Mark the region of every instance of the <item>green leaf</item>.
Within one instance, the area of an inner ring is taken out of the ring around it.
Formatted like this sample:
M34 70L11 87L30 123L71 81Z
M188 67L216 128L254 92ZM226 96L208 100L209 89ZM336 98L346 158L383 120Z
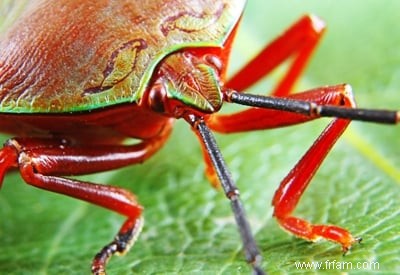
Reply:
M338 245L327 242L309 243L291 236L281 230L272 217L271 198L280 181L307 149L329 120L323 120L288 128L231 135L217 135L218 142L241 192L243 201L257 241L264 257L263 267L272 274L319 273L316 269L296 270L295 262L352 263L354 270L333 268L324 271L334 274L344 273L374 273L378 270L356 268L358 263L379 263L379 271L385 274L399 273L398 249L400 244L400 160L399 127L383 126L354 122L324 163L300 202L295 214L317 223L330 223L343 226L364 239L362 245L356 245L344 258ZM109 274L180 274L249 274L250 269L244 260L241 244L228 202L222 193L212 189L203 175L202 158L196 138L184 122L179 122L167 145L153 158L144 164L115 171L88 176L86 180L123 186L134 192L145 209L145 226L136 244L126 256L112 258L109 264ZM326 21L329 29L298 86L299 90L330 84L346 82L352 84L359 105L363 107L399 108L400 62L398 23L399 1L346 0L327 1L272 1L250 0L247 6L232 57L232 70L236 69L303 14L309 12L315 13ZM8 173L0 194L0 274L88 274L92 256L105 244L111 240L123 221L123 217L83 202L32 188L24 183L17 173ZM272 80L256 87L267 91ZM13 1L2 1L1 8Z

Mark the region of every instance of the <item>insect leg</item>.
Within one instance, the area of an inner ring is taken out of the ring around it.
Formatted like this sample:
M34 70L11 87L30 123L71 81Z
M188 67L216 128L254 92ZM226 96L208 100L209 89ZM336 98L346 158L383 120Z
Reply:
M29 184L39 188L77 198L111 210L127 217L113 241L104 247L95 257L92 263L92 274L105 274L105 265L113 254L124 254L129 250L140 232L143 222L141 215L142 208L133 194L122 188L112 186L80 181L73 179L61 177L88 173L102 171L140 162L151 156L165 141L169 131L157 139L145 141L139 144L127 146L123 145L118 146L108 145L84 145L75 147L67 143L54 140L26 139L12 139L8 141L0 152L0 157L4 164L0 168L4 170L8 167L18 166L22 177Z
M219 116L211 116L206 122L213 130L224 132L236 132L279 127L302 122L322 116L324 109L332 115L339 115L347 119L334 119L322 133L303 157L282 182L273 199L274 214L281 226L295 235L308 240L316 240L321 237L341 244L344 251L348 250L354 243L360 240L354 237L346 230L336 226L326 225L315 225L291 215L313 176L332 147L353 118L391 123L399 122L399 111L381 111L356 109L351 90L347 84L314 89L310 91L289 96L290 100L277 97L255 96L237 93L227 93L226 100L238 103L258 107L231 115ZM271 105L269 100L273 101Z
M233 102L255 107L273 109L297 113L312 117L328 116L329 117L339 117L332 122L319 137L298 163L285 178L276 192L273 200L273 204L275 208L274 214L281 226L293 234L308 240L314 241L320 238L324 238L341 244L344 252L351 248L352 244L361 240L360 238L355 238L346 230L337 226L327 225L314 225L305 220L295 217L291 215L301 197L315 173L336 141L344 131L350 122L350 120L358 120L379 123L395 124L400 122L400 111L395 111L362 109L356 108L353 102L349 100L343 102L344 106L340 107L332 105L319 105L315 103L306 101L279 98L244 94L233 92L229 98ZM344 90L348 90L349 86L344 85ZM349 90L346 94L352 94Z
M13 148L7 147L5 147L0 150L0 186L1 188L3 182L4 176L7 171L8 170L12 168L17 168L18 166L18 162L17 160L18 156L16 152Z
M192 125L201 142L203 147L208 155L208 159L211 163L223 189L228 199L230 200L235 219L241 236L247 260L252 265L255 274L264 274L263 270L259 266L261 262L261 256L251 231L251 229L246 217L245 212L239 197L239 191L234 182L213 136L211 132L201 119L188 120Z
M359 242L362 239L353 237L346 229L331 225L326 225L312 224L305 220L291 215L297 205L299 200L319 167L332 147L351 121L340 119L335 119L324 131L318 138L311 147L284 179L281 183L273 198L274 214L280 225L285 229L297 236L311 241L315 241L322 238L341 244L343 251L346 252L355 242Z
M29 163L29 159L25 159L20 165L20 171L22 176L27 183L36 187L50 191L66 195L92 203L109 209L127 217L127 219L112 242L105 246L95 257L92 264L92 270L93 274L105 274L105 266L110 257L115 254L123 254L127 252L133 244L141 230L143 222L141 215L142 208L135 199L134 195L124 189L107 185L97 184L59 177L51 176L45 176L34 171L34 166Z
M311 55L321 38L325 29L325 25L323 21L315 16L308 15L301 18L282 35L268 45L255 57L235 74L232 78L227 81L226 86L239 91L243 91L268 74L290 57L294 57L290 67L287 72L271 94L278 96L288 95L295 82L303 71Z

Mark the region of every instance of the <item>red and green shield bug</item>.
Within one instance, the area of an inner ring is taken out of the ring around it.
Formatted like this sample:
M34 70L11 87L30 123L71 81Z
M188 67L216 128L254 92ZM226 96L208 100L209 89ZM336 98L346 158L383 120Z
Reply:
M29 2L19 18L0 35L0 130L15 137L6 141L0 152L0 174L1 180L9 169L17 169L25 182L36 187L77 198L106 208L123 215L126 219L114 239L96 254L91 266L93 274L104 274L106 265L111 255L127 253L142 229L142 207L131 192L122 188L88 182L69 177L114 169L144 161L157 152L165 143L176 119L182 119L188 123L198 138L203 151L207 177L215 187L221 187L229 200L242 241L246 258L256 274L263 274L260 253L251 231L238 191L217 144L212 132L231 133L274 128L301 123L321 117L335 117L281 183L273 198L274 216L284 229L301 238L312 241L322 238L338 243L345 252L362 239L352 235L349 231L338 226L312 223L292 214L312 177L332 147L352 120L358 120L394 124L400 121L400 112L356 108L350 86L346 84L322 87L299 93L292 94L292 89L325 30L325 25L318 17L304 16L279 37L266 47L232 77L227 77L227 65L234 38L246 1L211 0L105 1L42 0ZM243 93L288 58L295 56L288 72L269 96ZM223 115L218 113L224 103L250 106L245 110ZM124 143L128 139L137 139L138 143Z

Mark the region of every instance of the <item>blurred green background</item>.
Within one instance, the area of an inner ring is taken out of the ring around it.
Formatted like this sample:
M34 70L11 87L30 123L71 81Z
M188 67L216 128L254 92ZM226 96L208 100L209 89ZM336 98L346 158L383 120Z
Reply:
M295 213L317 223L330 223L344 226L365 240L344 257L337 245L326 242L311 244L293 237L282 231L271 217L270 200L280 181L323 129L328 120L321 120L304 125L269 131L229 135L217 135L218 142L241 192L245 207L264 258L263 267L273 274L320 273L316 270L299 271L294 266L295 261L316 261L363 262L379 262L379 271L385 274L399 273L398 249L400 245L400 156L399 127L353 123L322 166ZM124 186L136 193L145 210L145 227L136 244L126 256L113 258L109 264L109 274L248 274L250 270L244 260L240 242L228 203L223 194L212 189L203 175L203 164L197 141L186 124L179 121L172 137L165 148L145 164L82 178L87 180ZM232 54L231 70L235 71L267 43L305 13L315 13L326 21L328 30L297 88L301 90L328 84L351 83L358 102L362 107L400 108L400 53L398 49L400 38L398 19L400 2L395 0L277 1L249 0ZM24 184L17 173L10 173L5 179L0 195L0 274L88 274L90 263L95 252L112 238L124 218L105 210L73 199L35 189ZM10 3L23 3L28 1L4 1L0 2L0 31L4 31L16 10L6 10ZM323 270L329 274L350 273L375 273L376 270L346 270ZM267 91L276 79L272 78L255 87L256 91Z

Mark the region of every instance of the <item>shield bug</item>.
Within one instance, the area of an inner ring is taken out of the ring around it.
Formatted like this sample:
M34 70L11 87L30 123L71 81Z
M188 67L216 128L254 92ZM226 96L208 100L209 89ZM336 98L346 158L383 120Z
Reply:
M282 227L301 238L312 241L321 238L339 243L344 251L360 240L345 229L332 225L315 225L292 214L308 183L331 148L352 120L358 120L396 124L399 120L399 112L356 108L350 86L346 84L322 87L291 95L292 87L302 71L325 29L324 22L313 16L303 17L272 43L268 45L235 75L229 79L226 75L228 59L245 1L144 1L137 4L133 1L35 1L30 3L19 19L0 36L0 130L16 137L7 140L0 152L2 178L6 171L13 168L18 169L23 179L30 185L90 202L126 216L126 220L113 240L96 254L92 263L92 273L103 274L107 262L112 255L127 252L142 228L142 207L131 192L118 187L91 183L68 177L113 169L145 161L161 148L169 136L174 120L179 119L186 121L197 135L203 150L207 176L214 186L220 186L229 200L238 226L247 260L257 274L262 274L260 253L250 229L236 186L213 136L212 131L227 133L275 128L305 122L324 116L335 117L308 151L282 182L273 199L274 215ZM293 65L269 96L242 93L290 56L295 56ZM227 115L217 114L224 103L246 105L250 109ZM131 146L122 142L130 137L141 141Z

